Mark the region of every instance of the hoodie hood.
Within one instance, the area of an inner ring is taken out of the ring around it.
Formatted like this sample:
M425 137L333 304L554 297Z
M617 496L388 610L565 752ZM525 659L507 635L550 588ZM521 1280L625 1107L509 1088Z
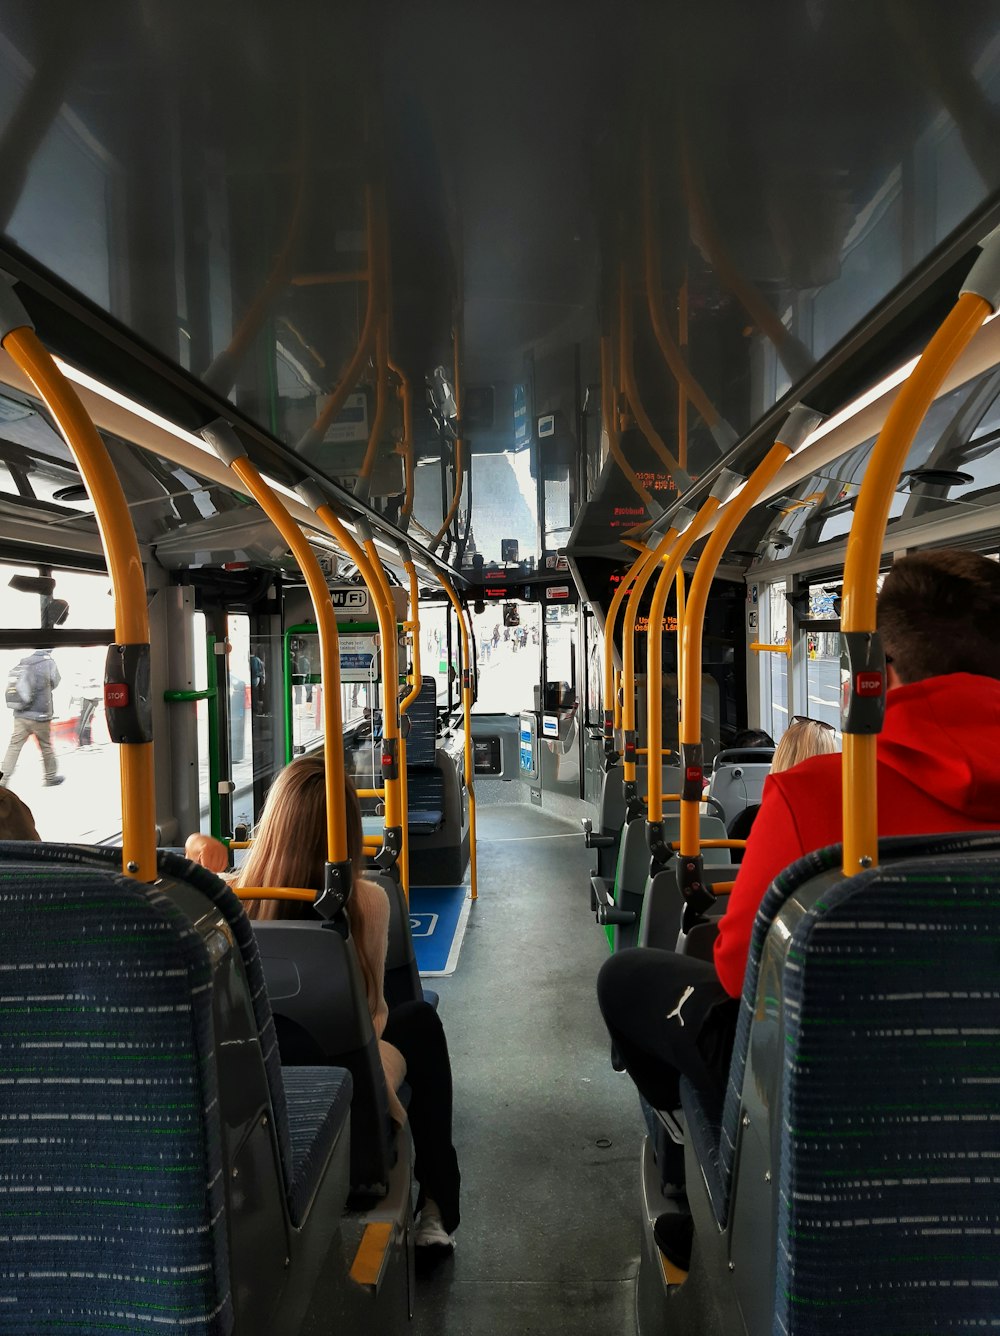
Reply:
M966 672L935 677L895 688L887 694L885 724L878 743L878 761L925 791L943 806L973 820L989 822L1000 818L1000 681Z

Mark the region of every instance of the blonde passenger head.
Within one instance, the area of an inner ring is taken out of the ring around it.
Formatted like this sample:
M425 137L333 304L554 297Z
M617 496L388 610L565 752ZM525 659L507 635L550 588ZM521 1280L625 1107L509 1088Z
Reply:
M248 856L233 880L237 886L322 888L327 852L325 765L323 751L295 758L279 773L272 784ZM355 877L360 875L362 855L362 827L359 803L352 781L346 779L346 795L348 855L351 859ZM250 917L268 918L310 914L312 909L303 902L300 910L297 902L248 901Z
M836 753L837 749L835 732L830 726L811 719L796 719L791 722L779 741L775 750L770 773L779 773L790 769L801 762L814 756Z

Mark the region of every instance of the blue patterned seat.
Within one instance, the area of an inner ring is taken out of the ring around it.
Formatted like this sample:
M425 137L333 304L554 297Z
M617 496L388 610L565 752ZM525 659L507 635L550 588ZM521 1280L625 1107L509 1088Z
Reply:
M988 1325L998 1311L1000 1279L993 1242L1000 1231L1000 1188L995 1170L1000 1080L998 957L1000 934L1000 842L994 833L885 840L880 845L880 867L847 880L839 876L840 846L820 851L783 872L765 896L755 923L724 1110L713 1107L686 1082L681 1085L688 1125L717 1225L747 1240L770 1216L777 1231L737 1268L737 1291L755 1314L771 1313L775 1336L916 1332ZM775 1274L778 1279L770 1299L759 1292L760 1277ZM752 1109L750 1139L742 1115ZM783 931L769 933L779 915Z
M0 1084L0 1198L5 1226L0 1237L0 1327L7 1336L168 1329L214 1336L232 1330L233 1306L230 1288L220 1140L209 1110L216 1100L210 961L197 931L164 893L99 868L25 862L22 846L12 858L8 844L0 862L0 909L7 925L0 957Z
M346 1167L330 1176L331 1154L347 1123L351 1078L335 1069L301 1068L286 1097L271 1014L252 930L236 896L214 876L174 855L160 854L156 888L119 875L120 849L0 843L0 889L7 923L19 925L0 946L0 976L8 1005L0 1014L0 1048L9 1089L0 1117L17 1131L0 1139L0 1184L33 1227L0 1239L0 1330L16 1333L146 1330L161 1326L214 1335L233 1330L233 1294L267 1300L276 1315L292 1313L304 1301L278 1272L240 1281L243 1204L268 1191L262 1156L270 1157L286 1213L274 1219L275 1230L302 1229L321 1186L327 1208L339 1213L346 1197ZM239 956L221 985L215 981L226 950L185 912L186 903L204 920L206 899L215 907ZM304 1236L283 1267L288 1278L313 1275ZM246 1155L254 1156L258 1180L229 1195ZM330 1231L325 1220L314 1237Z

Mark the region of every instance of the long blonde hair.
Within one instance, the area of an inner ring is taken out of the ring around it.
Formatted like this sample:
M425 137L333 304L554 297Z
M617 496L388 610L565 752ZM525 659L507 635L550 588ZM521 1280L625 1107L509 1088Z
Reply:
M322 751L296 758L278 774L270 790L247 858L233 879L234 886L322 888L327 857L325 763ZM362 826L359 800L350 777L345 777L348 854L355 882L360 876L362 856ZM269 900L244 901L249 918L264 920L313 917L313 909L306 901ZM367 991L372 992L373 980L371 965L357 952ZM346 912L351 922L350 903Z
M804 760L818 755L831 754L837 751L835 734L833 730L814 720L799 720L790 723L776 747L771 766L771 773L776 774L790 769Z

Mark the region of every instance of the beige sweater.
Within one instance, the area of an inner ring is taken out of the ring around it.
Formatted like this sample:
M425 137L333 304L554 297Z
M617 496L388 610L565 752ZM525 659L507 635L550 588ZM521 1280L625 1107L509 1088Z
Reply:
M382 1039L388 1016L388 1008L383 994L385 965L388 943L389 905L385 891L378 884L359 879L354 882L349 908L352 936L359 958L364 961L363 977L368 974L367 998L374 1031L377 1038L387 1086L390 1117L400 1126L406 1121L406 1115L396 1093L406 1074L406 1065L402 1053Z

